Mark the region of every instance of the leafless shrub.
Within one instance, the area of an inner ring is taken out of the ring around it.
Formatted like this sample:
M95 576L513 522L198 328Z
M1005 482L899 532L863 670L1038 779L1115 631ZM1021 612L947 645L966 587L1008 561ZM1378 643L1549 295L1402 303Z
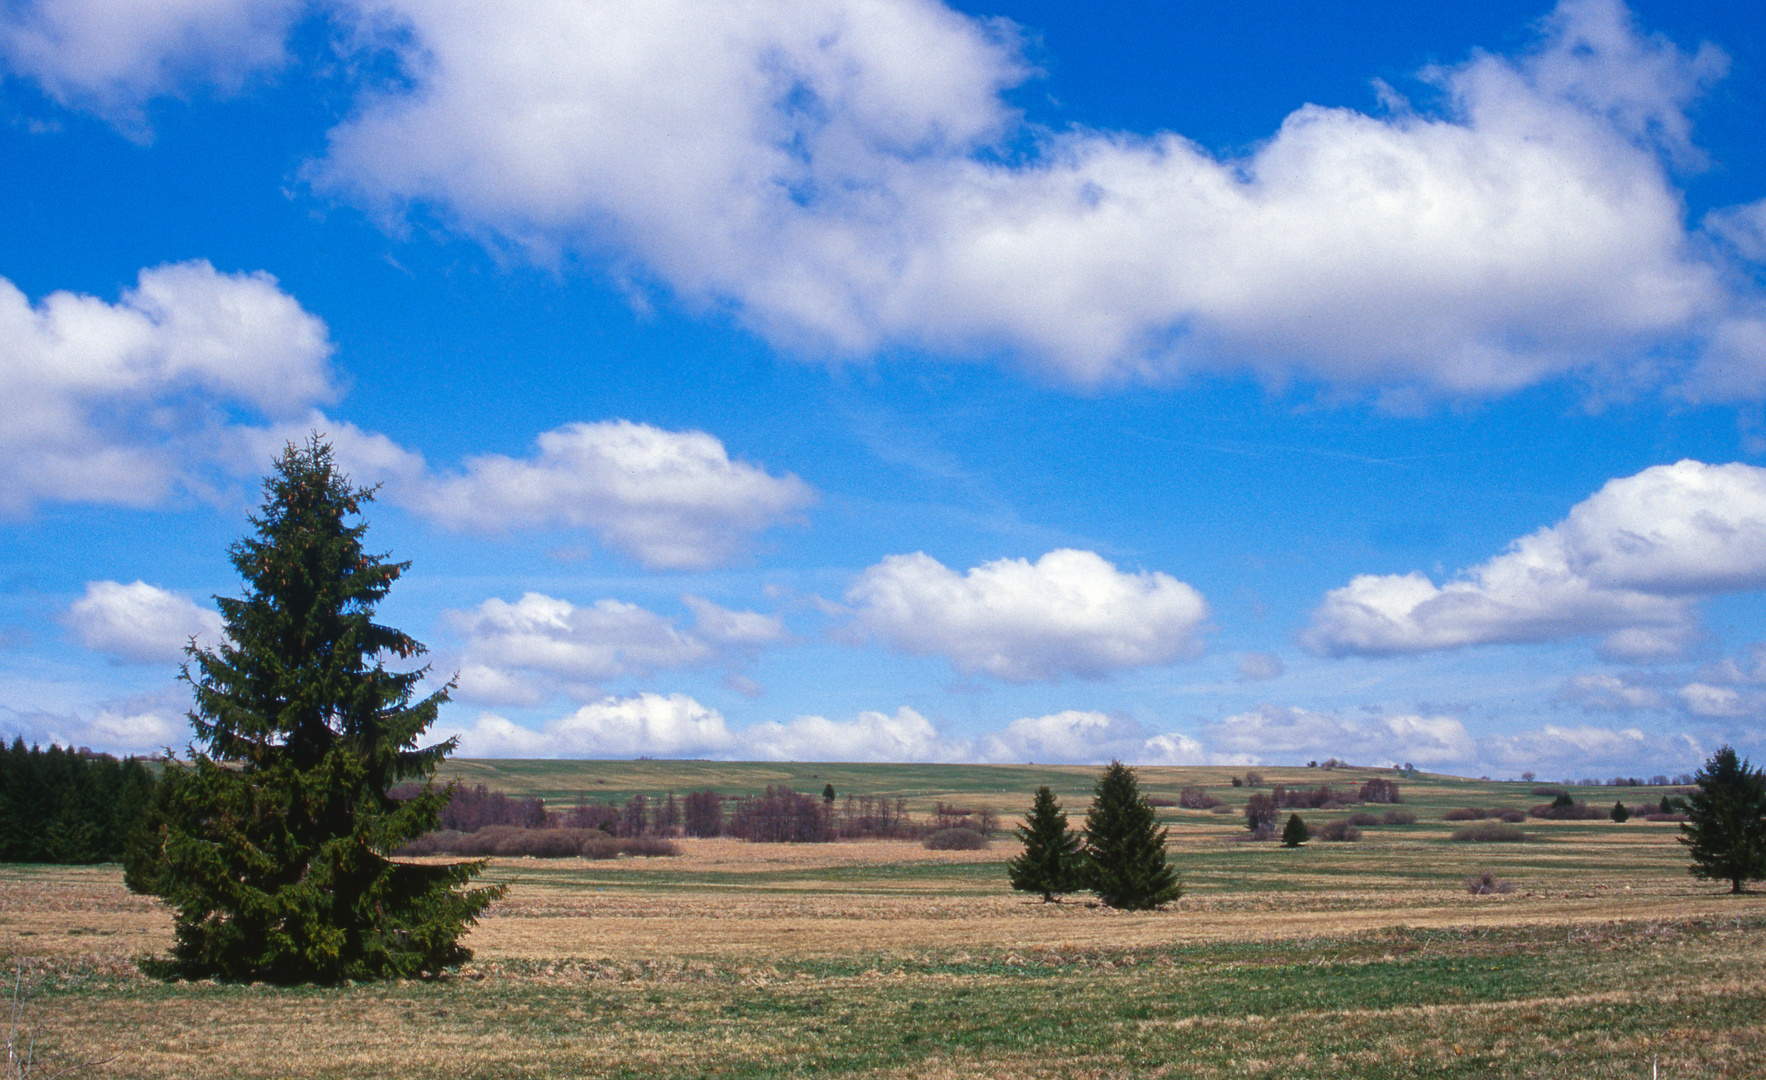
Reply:
M1525 831L1510 824L1494 821L1481 821L1454 831L1451 835L1451 840L1463 842L1523 842L1530 838Z
M1467 891L1474 895L1509 894L1514 888L1510 882L1498 878L1492 870L1485 870L1474 876L1466 878L1464 882Z
M991 835L997 827L997 814L990 809L975 809L957 806L940 801L936 805L934 817L930 832L934 833L954 829L962 829L975 832L985 838Z
M832 812L821 799L793 791L790 787L769 785L762 795L741 800L730 815L725 831L729 835L756 842L826 842L834 839L835 831Z
M1211 809L1220 805L1222 801L1211 796L1200 786L1188 786L1182 789L1178 802L1179 806L1188 809Z
M1536 797L1547 798L1555 798L1566 793L1563 788L1550 785L1541 785L1532 788L1530 794Z
M1262 785L1263 781L1263 777L1259 772L1253 771L1247 771L1244 778L1244 783L1249 787L1257 787Z
M1364 783L1358 793L1360 803L1395 804L1403 802L1396 782L1381 778L1374 778Z
M986 836L975 829L959 827L937 830L925 838L923 846L931 850L982 850L988 848L989 842Z
M718 792L707 790L688 793L684 800L683 829L686 835L696 837L715 837L721 834L723 829L723 798Z
M1349 815L1345 820L1351 825L1364 827L1377 825L1381 823L1381 817L1371 812L1362 811Z
M1517 808L1505 808L1500 810L1493 810L1492 814L1500 820L1512 824L1526 821L1527 813Z
M1148 796L1146 802L1151 806L1157 808L1169 808L1176 807L1180 805L1178 800L1164 796Z
M1414 812L1407 810L1391 810L1384 813L1384 825L1415 825L1418 818Z
M1358 841L1362 835L1360 829L1347 820L1339 820L1328 823L1316 830L1313 834L1313 838L1321 841L1334 842L1351 842Z
M1477 808L1461 808L1447 811L1442 816L1442 820L1451 822L1464 821L1474 821L1486 819L1487 815L1484 810Z
M1686 822L1690 819L1686 813L1662 813L1658 812L1643 815L1644 820L1651 822Z

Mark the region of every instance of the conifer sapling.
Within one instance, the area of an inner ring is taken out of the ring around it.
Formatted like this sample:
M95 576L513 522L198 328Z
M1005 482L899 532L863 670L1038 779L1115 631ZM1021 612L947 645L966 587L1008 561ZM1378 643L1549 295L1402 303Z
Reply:
M1073 892L1085 886L1079 835L1069 828L1068 819L1048 785L1038 789L1024 824L1015 831L1024 846L1021 854L1008 862L1009 879L1015 890L1041 893L1045 902L1054 902L1056 895Z

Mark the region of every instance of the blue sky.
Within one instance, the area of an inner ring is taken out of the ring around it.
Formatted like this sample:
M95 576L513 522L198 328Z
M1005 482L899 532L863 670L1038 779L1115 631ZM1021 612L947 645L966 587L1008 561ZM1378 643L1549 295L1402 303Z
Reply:
M212 598L240 588L225 556L280 445L322 430L357 481L381 484L371 538L412 567L381 613L429 644L436 675L460 679L440 726L467 755L1276 764L1331 757L1479 775L1578 778L1688 771L1723 742L1766 756L1766 414L1766 34L1739 5L1149 4L828 0L768 4L208 0L150 5L34 0L1 15L0 381L0 725L9 734L131 753L185 742L179 648L219 633Z

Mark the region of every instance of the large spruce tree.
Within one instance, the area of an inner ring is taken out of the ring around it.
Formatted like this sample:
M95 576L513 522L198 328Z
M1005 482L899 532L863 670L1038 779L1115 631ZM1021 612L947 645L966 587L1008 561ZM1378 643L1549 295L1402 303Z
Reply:
M1722 746L1695 776L1696 787L1684 800L1688 820L1681 825L1680 843L1688 847L1692 863L1690 872L1701 879L1728 880L1734 893L1740 893L1746 880L1766 878L1766 773L1752 768L1730 746Z
M1084 856L1087 886L1107 906L1126 909L1154 909L1181 896L1182 891L1174 868L1168 864L1166 854L1166 830L1157 826L1155 812L1139 789L1135 771L1116 760L1099 776L1086 820Z
M458 940L500 888L465 888L484 864L410 865L386 857L397 846L434 828L446 796L431 780L454 740L420 748L417 743L448 696L448 686L413 701L426 669L389 671L382 660L418 658L425 649L409 635L374 622L375 607L409 564L390 562L363 549L364 524L352 520L373 492L353 487L335 465L330 447L315 437L303 447L289 445L264 483L265 500L252 532L229 550L246 585L243 598L218 598L227 637L216 649L189 648L183 678L193 686L195 743L188 766L170 766L157 798L153 834L127 862L129 887L163 898L176 912L175 964L185 974L285 982L354 980L434 973L470 957ZM422 784L413 797L393 798L389 789L403 781Z
M1013 888L1020 891L1041 893L1045 902L1053 902L1057 894L1070 893L1084 887L1084 863L1080 850L1080 838L1069 826L1067 817L1049 786L1043 786L1038 789L1024 824L1015 831L1024 846L1022 853L1008 862L1008 875Z

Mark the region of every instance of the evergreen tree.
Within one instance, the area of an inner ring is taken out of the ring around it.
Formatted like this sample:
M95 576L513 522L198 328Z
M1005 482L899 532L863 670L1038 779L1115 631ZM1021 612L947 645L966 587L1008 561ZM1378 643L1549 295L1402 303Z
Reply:
M1631 815L1629 810L1624 804L1622 800L1618 800L1609 813L1610 819L1616 823L1623 823L1627 821Z
M1721 747L1695 777L1696 788L1683 799L1689 821L1682 823L1679 842L1688 847L1692 864L1690 872L1701 879L1728 880L1732 885L1732 893L1741 893L1745 880L1766 878L1766 773L1751 768L1729 745Z
M195 740L189 765L168 767L156 799L151 839L132 852L125 878L132 889L164 898L175 911L175 961L185 974L286 982L398 977L432 973L470 958L458 939L502 889L463 887L483 869L482 861L429 866L393 863L386 853L436 827L448 791L433 787L432 776L454 741L418 748L452 684L414 702L414 692L427 671L390 672L381 659L419 657L425 649L407 634L373 622L375 608L407 566L364 552L365 525L349 522L373 492L353 487L334 465L331 448L314 437L305 447L288 446L265 483L265 501L251 533L230 548L231 560L246 582L243 599L217 598L228 638L214 650L189 647L182 677L193 686ZM402 781L422 782L412 797L394 799L388 790Z
M1309 830L1299 815L1292 813L1285 825L1281 838L1283 846L1292 848L1297 847L1309 840L1310 836Z
M1066 815L1049 787L1043 786L1038 789L1024 825L1015 830L1024 847L1023 853L1008 862L1009 879L1015 890L1041 893L1045 902L1054 902L1056 894L1075 892L1085 885L1079 835L1070 829Z
M1117 760L1104 770L1096 784L1085 827L1085 870L1088 888L1107 906L1126 909L1154 909L1181 896L1182 891L1174 869L1166 862L1166 830L1157 826L1153 808L1140 792L1134 771Z

